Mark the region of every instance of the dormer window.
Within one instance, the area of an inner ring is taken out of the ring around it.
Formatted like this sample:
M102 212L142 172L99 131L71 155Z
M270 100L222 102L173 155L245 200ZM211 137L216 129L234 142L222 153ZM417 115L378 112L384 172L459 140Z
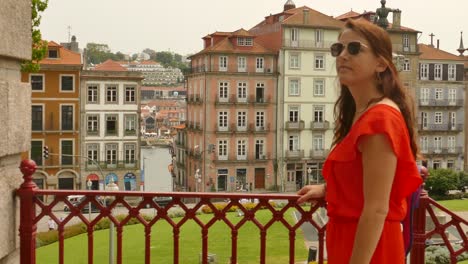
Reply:
M253 44L253 39L250 37L238 37L237 40L237 45L240 46L252 46Z
M48 58L58 58L58 50L56 49L49 49L48 52Z

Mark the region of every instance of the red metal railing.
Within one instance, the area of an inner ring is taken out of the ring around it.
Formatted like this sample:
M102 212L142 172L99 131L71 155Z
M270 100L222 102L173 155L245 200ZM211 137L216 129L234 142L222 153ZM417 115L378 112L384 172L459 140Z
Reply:
M421 264L425 262L425 248L430 244L428 243L436 234L440 236L442 240L440 244L446 246L450 254L450 260L452 264L457 263L457 257L465 252L468 252L468 242L466 233L463 230L462 225L468 228L468 221L459 216L441 205L429 197L425 191L422 192L419 203L419 207L415 210L413 226L414 228L413 237L414 237L412 250L411 251L411 263ZM455 251L452 244L454 243L449 240L447 229L450 227L455 227L460 241L461 248ZM440 222L436 214L435 207L451 219L445 223ZM427 216L429 216L434 224L434 228L431 230L427 230L426 226Z
M36 247L35 237L38 223L45 218L50 217L58 226L58 244L59 250L58 263L63 264L65 260L64 251L64 228L73 218L77 217L86 225L88 236L88 263L93 263L94 238L93 234L95 225L103 218L107 218L114 223L117 231L116 263L122 264L123 240L123 226L135 217L144 226L145 238L145 263L151 263L150 244L152 228L157 222L165 222L171 225L173 232L173 263L181 263L180 256L180 229L189 221L194 221L201 227L202 250L201 263L208 264L208 230L218 221L224 222L231 231L231 246L230 259L231 263L238 263L238 231L248 223L252 223L259 229L260 237L259 263L266 263L267 251L266 253L267 232L272 225L279 223L289 232L289 263L294 264L296 247L295 243L297 231L304 223L309 222L318 230L318 263L324 263L324 245L325 225L316 222L312 215L318 208L324 205L324 201L319 201L307 210L296 204L297 195L249 194L233 193L185 193L181 192L165 193L130 192L110 191L94 191L38 190L31 179L36 167L33 161L26 160L21 163L21 170L24 175L24 181L17 193L21 197L20 222L20 230L21 264L31 264L36 263L35 251ZM185 214L180 221L175 222L169 216L168 211L174 204L183 210ZM213 217L206 223L199 218L197 212L204 206L208 206L213 212ZM63 219L59 219L54 208L60 203L65 203L70 209L69 214ZM88 206L90 201L99 211L90 222L81 209ZM227 211L234 206L240 210L239 222L234 223L227 218ZM111 212L118 206L126 208L128 214L124 219L119 221ZM148 205L156 210L156 215L152 220L148 221L143 217L141 212ZM262 222L255 216L259 209L265 209L271 211L271 218ZM161 207L153 201L153 197L166 197L171 196L172 200L167 206ZM285 215L289 209L293 209L300 215L293 224L287 221ZM78 205L74 205L66 199L70 195L84 195L85 199ZM106 206L98 202L98 197L113 197L112 202ZM256 200L255 206L247 209L240 199ZM274 208L269 202L273 200L280 200L284 202L284 207ZM223 209L217 209L215 201L229 200ZM183 202L185 199L198 200L193 206L188 206ZM132 197L137 199L137 205L132 206L127 200ZM51 202L47 204L41 201L40 196L48 197Z
M159 222L166 222L173 228L173 263L180 263L180 229L189 221L194 221L201 227L202 251L202 264L208 264L208 230L218 221L223 221L231 231L231 242L230 263L238 263L238 230L248 223L253 223L260 231L259 263L266 264L266 253L267 232L273 224L279 223L286 228L289 233L289 264L295 263L295 241L298 230L303 224L308 222L316 229L318 236L318 263L324 263L325 224L319 223L312 217L318 208L324 206L324 201L318 201L307 210L297 204L298 195L245 194L235 193L184 193L180 192L166 193L91 191L39 190L33 182L31 177L37 167L33 161L26 160L21 163L20 168L24 176L24 181L16 193L21 197L20 207L20 244L21 264L36 264L36 233L38 223L45 218L49 217L58 224L58 241L59 253L58 260L60 264L64 263L64 228L74 217L78 217L86 226L88 235L88 263L93 263L94 247L94 228L101 219L107 218L115 224L117 231L117 253L116 260L118 264L122 263L123 226L135 217L144 227L145 237L145 263L151 263L150 246L151 235L153 226ZM467 235L463 232L462 225L468 226L467 220L460 217L438 204L427 196L421 196L419 207L414 214L414 241L411 253L411 264L424 264L426 243L434 234L438 234L442 237L443 243L449 249L452 263L456 263L456 257L468 250ZM445 232L449 226L454 226L462 240L461 249L455 251ZM174 222L169 216L168 211L175 204L184 211L184 215L180 221ZM88 206L90 201L100 210L90 222L82 211L83 207ZM214 212L211 220L205 223L196 214L203 206L207 206ZM70 208L70 213L63 219L59 219L53 209L62 202ZM233 207L237 207L240 211L240 217L238 222L234 223L227 218L227 211ZM148 205L156 210L156 215L153 219L148 221L143 217L141 211ZM433 206L452 218L445 225L438 222ZM153 201L153 197L165 197L172 196L172 200L167 207L161 207ZM263 208L271 212L271 218L262 223L256 216L256 212ZM83 195L87 198L76 207L66 199L70 195ZM118 220L111 211L119 206L125 208L128 212L124 219ZM292 224L286 220L285 214L290 209L294 209L298 215L297 220ZM247 208L241 203L241 199L254 199L258 201L254 208ZM426 231L426 215L430 215L435 226L434 230ZM284 207L279 209L274 207L269 203L273 200L284 200ZM112 197L112 202L106 206L98 202L98 197ZM226 207L218 210L214 203L220 200L229 200ZM40 196L54 197L50 203L41 202ZM188 199L199 200L189 207L183 202ZM125 199L136 198L136 205L132 205Z

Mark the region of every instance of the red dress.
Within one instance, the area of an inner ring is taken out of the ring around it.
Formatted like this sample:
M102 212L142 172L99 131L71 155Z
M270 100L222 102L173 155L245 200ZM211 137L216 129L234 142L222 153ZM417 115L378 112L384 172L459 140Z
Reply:
M327 184L327 190L326 197L329 220L326 233L328 264L348 264L351 255L358 221L363 208L363 187L362 158L361 154L358 150L358 140L362 135L382 134L386 135L397 158L397 166L394 180L391 188L389 211L384 226L382 234L371 261L372 264L403 264L405 256L402 232L400 223L406 214L407 204L405 198L417 189L422 182L411 150L408 131L401 113L391 106L384 104L377 104L366 111L354 124L346 137L338 144L334 148L327 158L323 168L323 174Z

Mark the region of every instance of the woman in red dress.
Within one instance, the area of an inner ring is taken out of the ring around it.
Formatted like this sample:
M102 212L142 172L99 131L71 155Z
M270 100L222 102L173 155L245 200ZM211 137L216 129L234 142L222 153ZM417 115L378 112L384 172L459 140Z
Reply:
M392 61L392 44L386 31L364 20L349 20L339 37L339 41L331 46L331 53L336 59L336 68L341 88L341 93L335 105L335 123L333 148L323 167L323 174L327 185L309 185L300 190L298 202L302 203L311 199L325 197L329 219L326 232L328 264L387 264L403 264L405 260L401 223L407 211L406 197L416 190L422 182L415 161L418 151L414 126L412 102L402 87L397 71Z

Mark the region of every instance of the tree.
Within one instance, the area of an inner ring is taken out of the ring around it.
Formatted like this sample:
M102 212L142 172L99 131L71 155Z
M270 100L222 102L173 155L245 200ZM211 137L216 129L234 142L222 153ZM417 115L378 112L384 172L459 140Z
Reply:
M156 52L156 60L160 63L165 67L171 66L172 62L173 62L173 58L174 58L172 53L167 51L164 51L160 52Z
M150 60L156 61L157 60L156 58L156 54L157 54L155 50L147 48L145 49L141 52L148 54L150 56Z
M31 60L27 60L22 63L21 68L22 72L37 72L40 68L39 61L45 57L47 50L48 42L43 40L41 34L39 27L41 19L42 18L40 14L47 8L48 4L48 0L31 0L31 6L32 14L31 12L32 24L32 29L31 27L32 35L32 53Z
M115 59L115 54L112 53L108 45L107 44L93 43L87 43L86 48L86 59L87 63L98 64L103 62L107 60L108 59Z
M456 190L458 186L459 177L457 173L449 169L438 169L436 170L430 170L430 175L425 182L425 186L426 190L428 190L430 195L436 195L443 196L447 194L449 190Z

